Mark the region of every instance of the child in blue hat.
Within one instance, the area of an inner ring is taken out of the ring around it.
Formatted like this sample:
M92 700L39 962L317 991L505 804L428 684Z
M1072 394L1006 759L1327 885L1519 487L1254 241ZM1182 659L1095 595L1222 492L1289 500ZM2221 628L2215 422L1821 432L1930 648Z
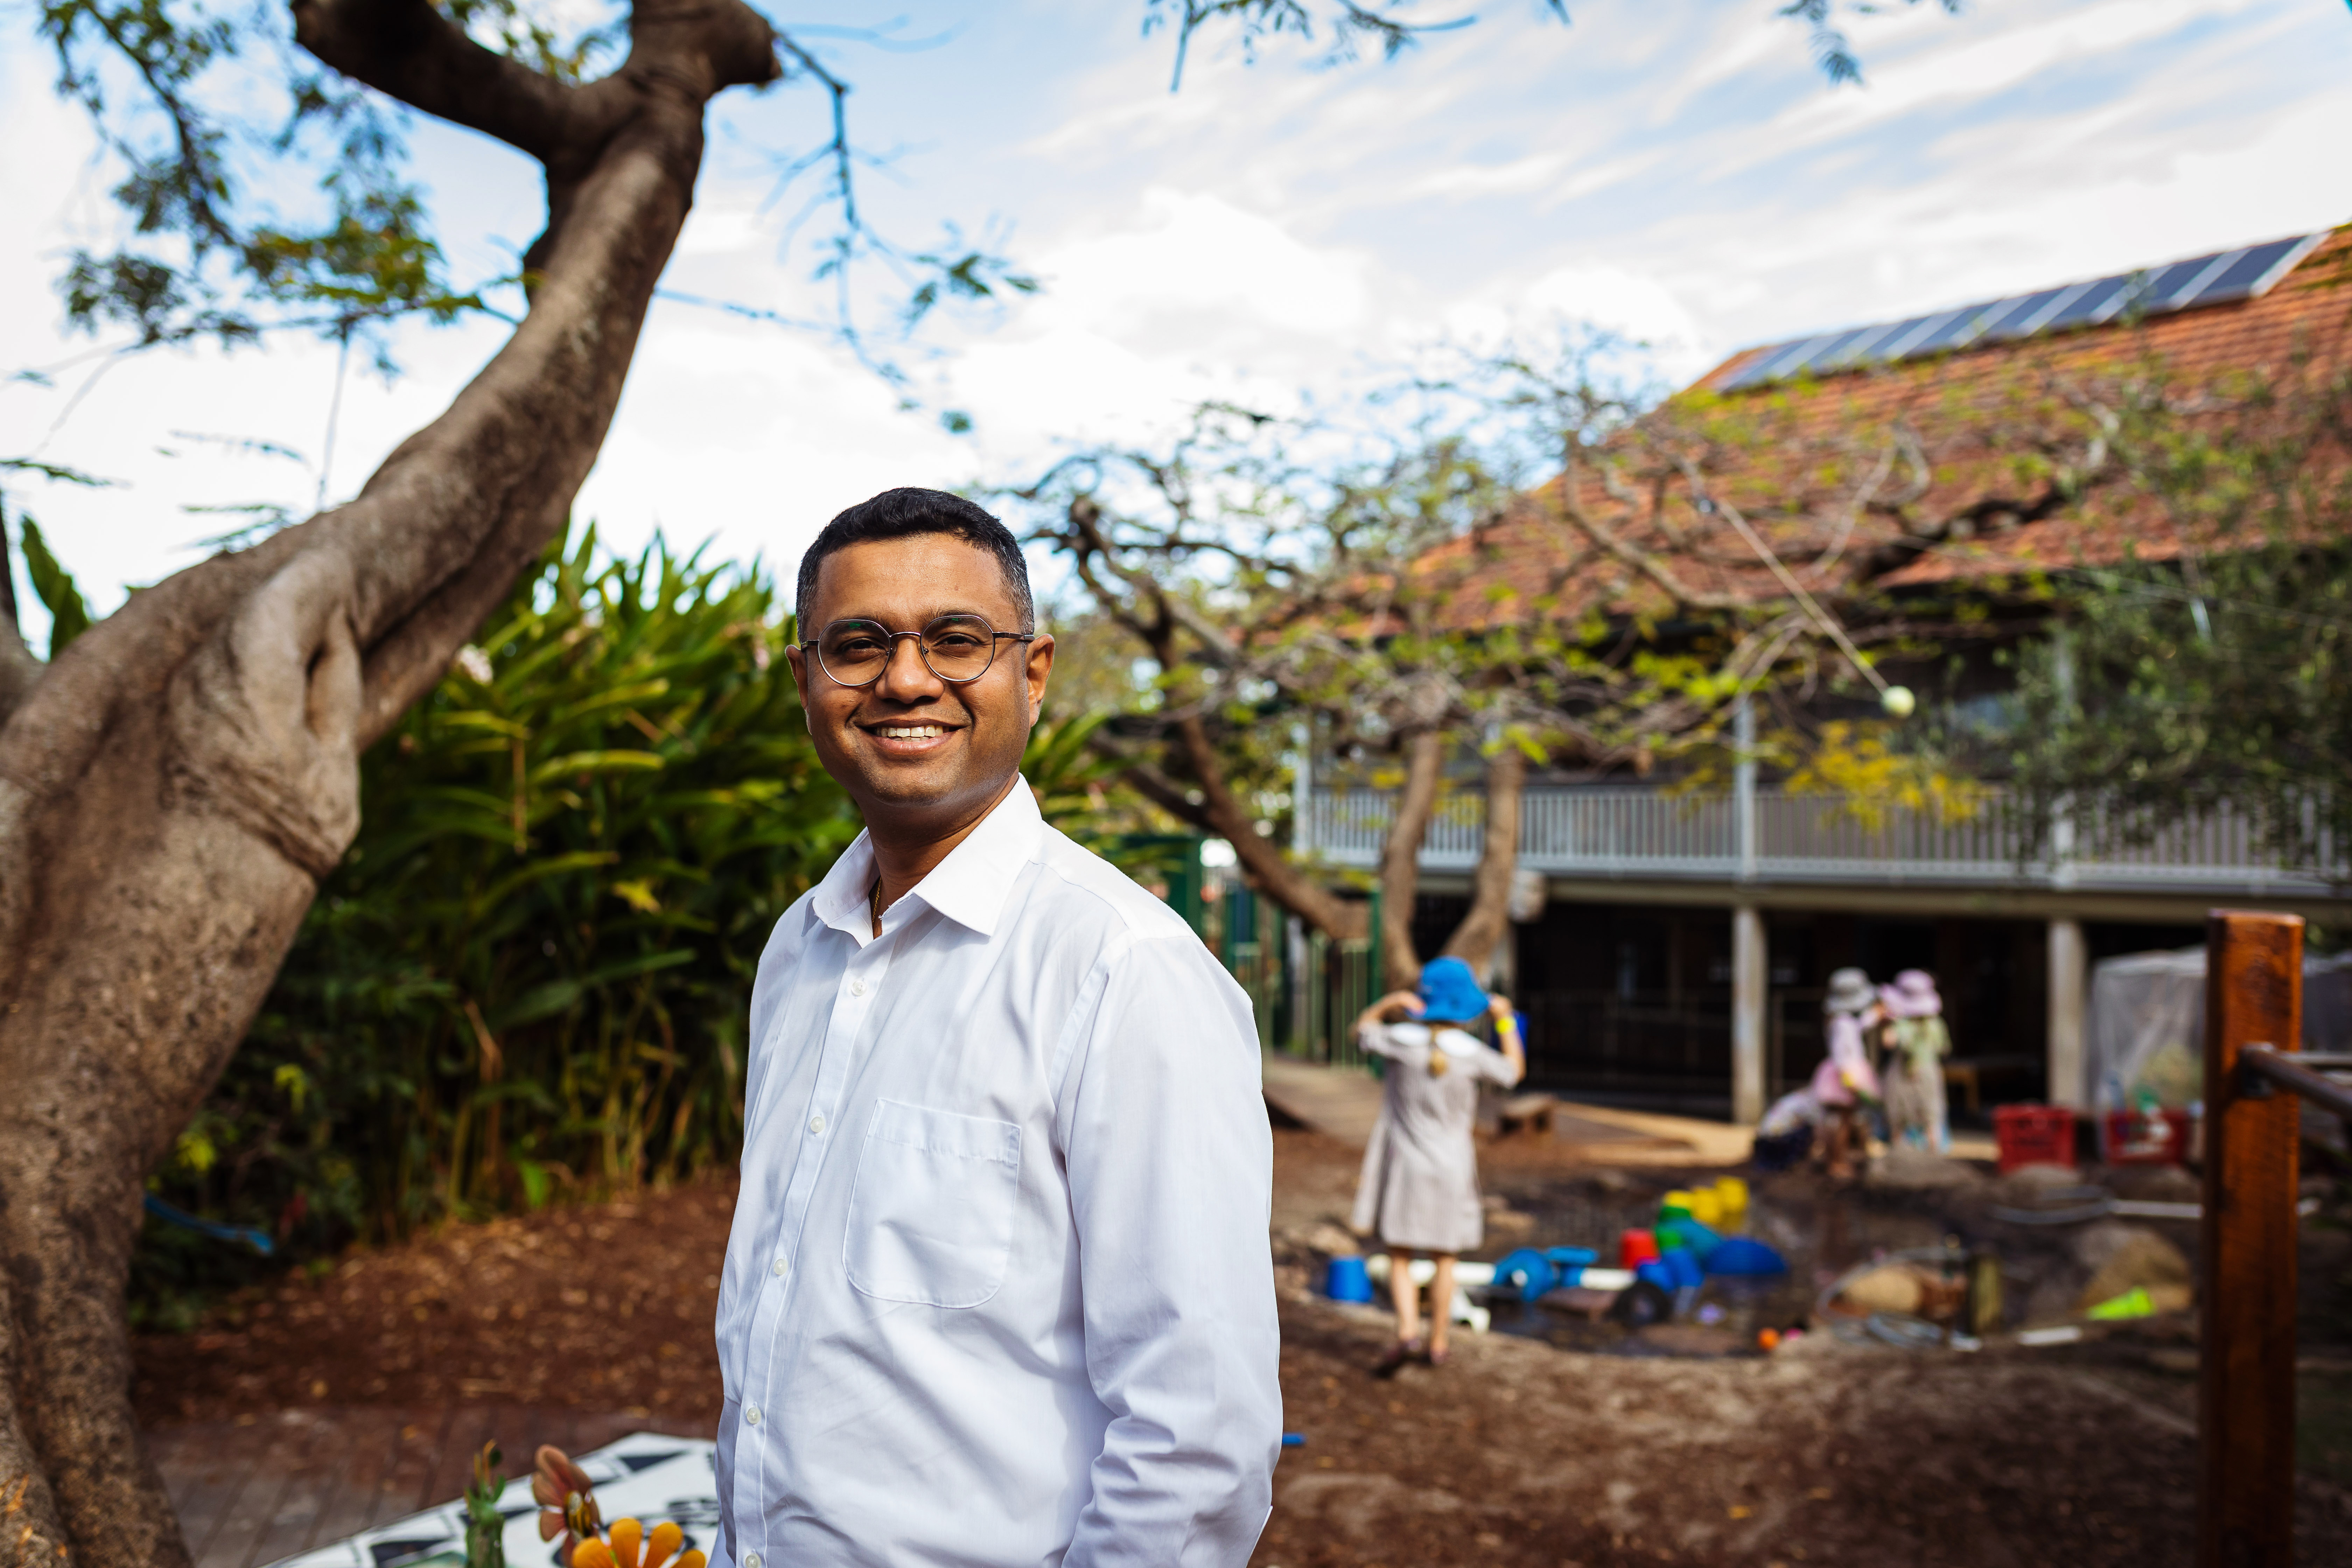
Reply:
M1414 1357L1440 1365L1445 1360L1455 1257L1483 1240L1483 1218L1473 1138L1480 1082L1514 1086L1524 1074L1526 1058L1509 1003L1483 990L1467 963L1449 955L1426 963L1413 990L1395 992L1376 1001L1356 1022L1360 1047L1391 1063L1384 1078L1383 1105L1367 1149L1351 1226L1360 1233L1375 1233L1389 1249L1399 1336L1376 1369L1386 1374ZM1424 1342L1411 1264L1417 1253L1434 1257L1431 1320ZM1502 1049L1492 1049L1460 1026L1489 1016L1496 1019Z

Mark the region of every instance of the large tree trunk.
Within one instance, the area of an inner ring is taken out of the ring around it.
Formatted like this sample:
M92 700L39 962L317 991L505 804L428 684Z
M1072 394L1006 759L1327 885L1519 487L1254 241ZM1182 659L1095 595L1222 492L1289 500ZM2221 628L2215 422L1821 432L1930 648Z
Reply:
M1496 951L1508 928L1511 889L1517 868L1517 854L1528 760L1516 745L1507 743L1487 763L1486 822L1480 859L1474 879L1473 900L1465 919L1446 942L1444 952L1464 959L1485 980L1492 974Z
M1199 786L1202 798L1196 803L1163 773L1148 766L1129 765L1124 780L1174 817L1230 841L1251 886L1273 899L1278 905L1333 940L1352 940L1368 935L1369 915L1365 903L1339 897L1287 858L1279 846L1258 832L1255 821L1228 786L1205 725L1197 716L1188 716L1176 722L1174 741Z
M1418 855L1437 800L1445 747L1444 735L1433 729L1412 732L1403 742L1407 773L1383 849L1381 874L1382 906L1380 939L1385 987L1391 990L1412 987L1419 976L1421 963L1412 941L1412 925L1418 888Z
M357 758L436 679L462 642L560 528L609 426L650 296L686 216L703 150L703 105L721 89L777 76L771 27L739 0L639 0L628 62L603 82L570 88L475 46L425 0L294 0L298 39L325 63L417 108L507 140L546 164L551 221L527 260L539 275L528 319L444 416L399 447L354 500L243 552L215 557L135 596L45 668L28 671L12 616L0 638L0 1076L11 1100L0 1147L0 1568L116 1568L188 1562L172 1509L134 1430L123 1295L144 1178L214 1082L269 987L320 879L339 862L358 825Z

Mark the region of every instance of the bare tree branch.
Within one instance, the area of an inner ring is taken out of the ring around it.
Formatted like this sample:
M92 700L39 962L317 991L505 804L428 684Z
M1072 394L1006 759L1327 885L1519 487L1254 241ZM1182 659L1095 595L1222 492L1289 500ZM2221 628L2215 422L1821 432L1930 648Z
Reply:
M1526 754L1507 737L1487 761L1486 821L1480 859L1474 876L1471 906L1443 951L1464 960L1484 978L1491 971L1495 952L1507 931L1512 884L1517 872L1520 819L1528 765Z
M1380 935L1386 989L1394 990L1412 985L1422 967L1412 941L1412 925L1417 894L1419 853L1437 800L1445 750L1445 737L1435 729L1423 729L1405 738L1406 775L1384 845L1381 860L1382 919Z

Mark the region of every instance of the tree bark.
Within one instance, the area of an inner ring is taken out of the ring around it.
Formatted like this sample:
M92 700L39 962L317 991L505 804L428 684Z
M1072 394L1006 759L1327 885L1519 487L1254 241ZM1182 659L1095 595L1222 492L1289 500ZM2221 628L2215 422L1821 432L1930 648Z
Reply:
M1406 776L1383 849L1381 875L1382 914L1380 936L1386 989L1393 990L1411 987L1418 978L1421 963L1412 938L1412 923L1418 886L1418 855L1436 803L1444 752L1444 736L1433 729L1413 732L1405 739Z
M1363 903L1340 898L1294 866L1277 846L1256 832L1255 819L1231 794L1204 722L1195 714L1176 721L1177 742L1202 793L1197 823L1228 838L1253 885L1334 940L1353 940L1368 934L1369 910ZM1154 797L1158 804L1173 810L1166 800Z
M1508 929L1511 888L1517 869L1517 851L1528 760L1518 748L1507 742L1487 763L1486 823L1480 860L1475 875L1472 903L1464 920L1447 942L1443 951L1467 962L1485 982L1492 973L1495 952Z
M0 1074L13 1108L0 1138L0 1568L180 1568L189 1555L132 1420L123 1294L146 1172L163 1156L246 1032L316 890L357 830L359 754L436 679L465 638L560 529L607 430L654 287L687 215L703 150L703 105L725 87L774 79L773 32L740 0L639 0L628 60L604 82L567 88L476 46L424 0L295 0L297 38L322 61L405 102L513 142L547 165L551 221L531 254L538 277L528 317L446 414L395 449L356 500L242 552L217 556L137 595L39 671L0 722Z

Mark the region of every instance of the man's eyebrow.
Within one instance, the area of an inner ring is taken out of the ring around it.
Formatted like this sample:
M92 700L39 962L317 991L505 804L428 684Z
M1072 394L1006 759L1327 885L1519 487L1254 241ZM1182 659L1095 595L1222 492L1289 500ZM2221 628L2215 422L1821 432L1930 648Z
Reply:
M930 610L919 617L920 624L926 625L934 620L950 616L970 616L989 621L992 626L998 623L1000 616L984 610L962 607L941 607ZM825 624L846 620L868 621L887 626L892 617L881 614L869 612L853 612L832 617Z

